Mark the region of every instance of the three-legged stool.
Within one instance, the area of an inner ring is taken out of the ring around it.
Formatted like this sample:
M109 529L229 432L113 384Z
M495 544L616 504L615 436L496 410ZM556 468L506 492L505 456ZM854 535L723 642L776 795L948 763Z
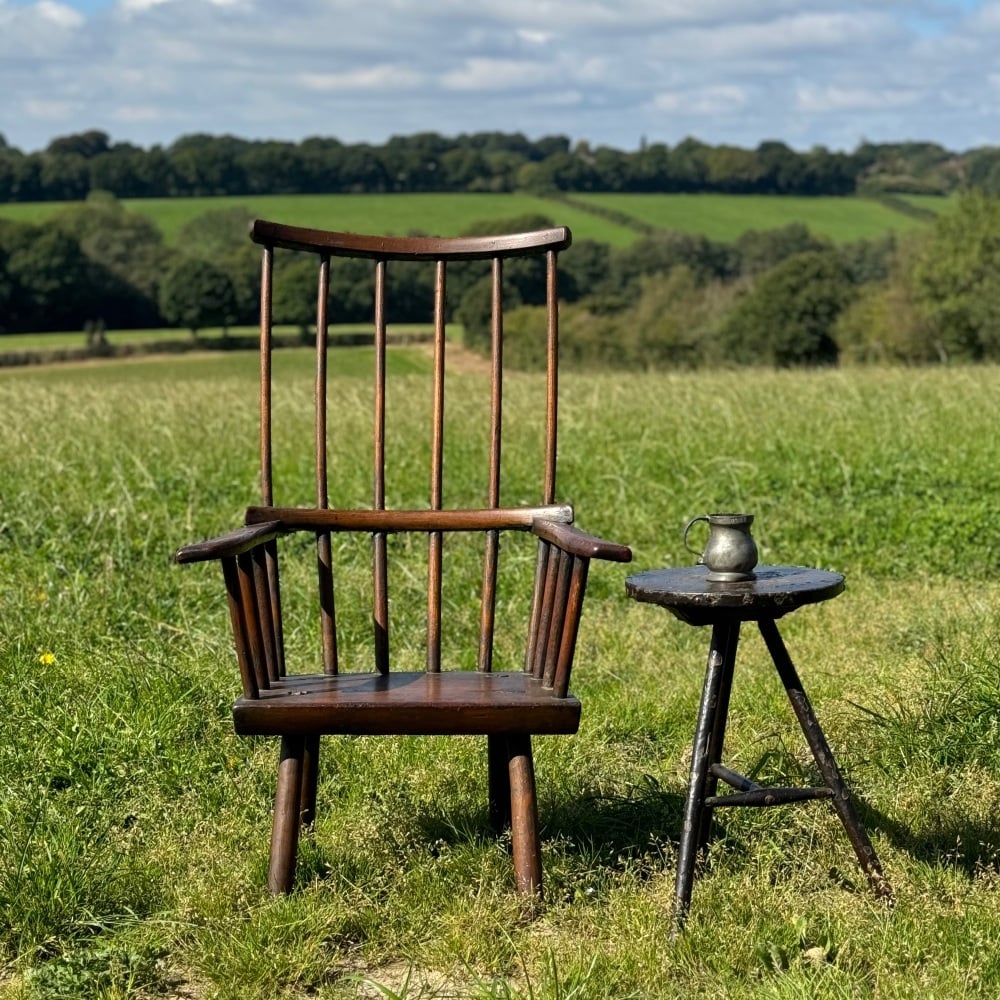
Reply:
M805 604L816 603L835 597L844 590L844 577L832 572L789 566L757 566L753 580L734 582L710 582L705 565L680 568L655 570L632 575L626 579L626 593L637 601L660 605L688 624L713 626L705 680L695 734L692 761L679 850L674 909L674 932L682 926L690 904L697 857L707 842L713 809L725 806L769 806L820 798L830 799L876 896L891 899L891 891L873 847L778 630L775 620ZM723 765L722 754L740 627L744 621L756 621L825 784L816 788L763 787ZM733 788L734 792L717 795L719 780Z

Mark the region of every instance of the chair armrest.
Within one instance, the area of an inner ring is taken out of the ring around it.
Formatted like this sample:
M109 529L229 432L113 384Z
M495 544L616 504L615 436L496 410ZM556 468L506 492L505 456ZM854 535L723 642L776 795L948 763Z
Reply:
M253 549L259 545L273 540L287 530L278 520L242 527L215 538L185 545L174 554L174 561L183 564L237 556Z
M556 546L571 555L584 558L595 558L619 562L630 562L633 554L628 546L608 541L582 531L574 526L540 519L532 521L531 532L540 538Z

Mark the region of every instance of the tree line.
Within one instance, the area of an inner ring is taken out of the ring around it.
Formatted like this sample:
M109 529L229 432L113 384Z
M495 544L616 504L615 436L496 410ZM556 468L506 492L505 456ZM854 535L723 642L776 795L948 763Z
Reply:
M840 245L817 237L801 224L745 233L732 244L672 231L656 231L623 248L581 239L562 255L560 296L564 303L560 342L567 363L581 367L653 368L727 364L803 365L882 362L927 363L1000 359L1000 197L968 191L927 230ZM186 224L176 247L165 245L157 228L106 193L66 207L42 225L0 220L0 332L178 327L192 330L257 322L260 251L246 237L251 210L237 207L209 211ZM529 370L542 362L535 311L545 299L545 279L537 261L514 260L505 271L505 295L518 309L505 325L505 356L515 365ZM280 254L275 277L274 321L298 328L304 341L314 336L316 274L312 261ZM488 352L490 277L471 263L449 272L449 318L461 324L469 347ZM343 260L330 270L331 323L371 323L372 272L365 262ZM393 323L430 323L433 294L422 269L392 268L388 300ZM464 235L525 230L554 224L550 218L530 216L479 223Z
M754 148L708 144L689 137L673 146L643 140L634 152L553 135L532 140L519 133L486 132L446 137L434 132L392 137L383 144L344 143L334 138L315 136L296 142L244 139L228 135L189 134L168 145L143 148L127 142L115 142L102 130L90 130L54 138L44 150L25 153L0 138L0 202L83 201L91 191L107 191L120 198L325 193L500 192L702 192L814 195L843 195L861 192L900 192L942 194L969 187L1000 194L1000 149L989 146L957 154L931 142L879 144L864 142L851 152L832 151L821 145L801 153L778 141L764 141Z

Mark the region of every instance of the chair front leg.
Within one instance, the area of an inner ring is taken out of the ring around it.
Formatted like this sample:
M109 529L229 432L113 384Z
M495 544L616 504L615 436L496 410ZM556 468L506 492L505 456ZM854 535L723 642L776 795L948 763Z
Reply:
M538 825L537 801L530 735L512 735L507 737L507 749L511 812L512 848L516 890L521 894L540 895L542 888L541 858Z
M268 882L269 891L273 894L289 893L294 881L301 816L300 811L306 738L302 736L282 736L273 819Z

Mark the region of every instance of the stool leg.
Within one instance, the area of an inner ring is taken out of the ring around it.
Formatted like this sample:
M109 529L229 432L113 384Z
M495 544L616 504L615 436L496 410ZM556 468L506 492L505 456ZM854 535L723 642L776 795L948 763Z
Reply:
M710 755L713 743L717 743L720 750L725 727L724 711L720 717L720 696L731 684L733 661L739 627L738 623L724 622L713 625L711 643L694 741L690 776L679 848L674 907L674 936L680 930L690 905L699 841L703 827L705 791L711 764ZM725 699L728 704L728 690Z
M885 877L879 860L855 807L851 793L843 780L833 754L803 688L774 620L763 619L758 622L760 630L824 781L833 792L832 802L876 897L892 899L892 891Z
M740 622L736 621L729 625L725 648L722 650L723 658L717 705L709 741L708 756L708 768L703 795L703 800L715 795L718 787L718 779L712 771L713 764L721 764L732 688L735 662L740 632ZM709 840L714 809L710 806L702 808L700 826L696 849L699 854L703 851Z

